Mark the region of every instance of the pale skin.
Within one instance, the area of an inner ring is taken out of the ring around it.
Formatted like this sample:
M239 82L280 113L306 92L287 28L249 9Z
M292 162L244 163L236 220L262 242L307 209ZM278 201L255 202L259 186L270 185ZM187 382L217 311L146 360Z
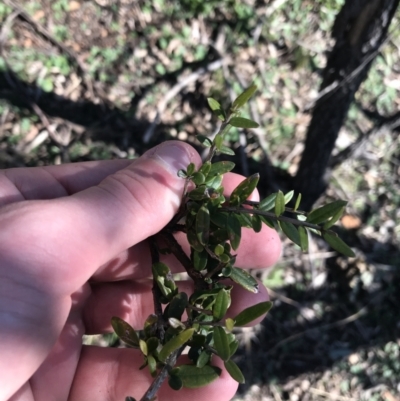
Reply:
M125 160L83 163L28 169L13 169L0 172L0 401L123 401L127 395L140 399L152 380L147 370L137 370L144 360L135 349L102 348L82 345L82 334L99 334L111 332L110 320L112 316L119 316L140 330L144 320L153 310L150 275L151 261L146 239L159 231L172 219L180 204L184 182L175 173L192 162L199 166L201 162L199 155L187 144L167 141L133 162ZM245 229L236 264L245 268L264 268L276 263L281 251L281 244L275 231L265 228L258 234ZM202 389L174 391L164 384L159 394L159 401L204 400L227 401L234 395L237 385L224 370L219 380ZM235 288L230 313L234 315L247 306L268 299L267 291L262 287L258 295L254 295L240 288ZM244 177L229 173L224 179L224 186L228 194ZM183 269L170 255L165 260L175 272ZM180 287L190 291L190 283L182 282ZM215 364L222 365L216 357Z

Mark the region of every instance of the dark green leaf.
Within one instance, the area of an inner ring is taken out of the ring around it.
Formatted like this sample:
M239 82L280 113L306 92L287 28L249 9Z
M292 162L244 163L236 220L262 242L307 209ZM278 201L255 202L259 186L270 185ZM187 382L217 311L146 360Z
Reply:
M267 226L271 228L276 229L275 225L273 220L268 217L261 215L259 215L261 220L263 220L261 221L267 225Z
M244 202L252 193L255 189L259 180L259 175L260 174L256 173L242 181L232 192L230 197L229 204L231 206L238 206Z
M194 268L198 271L204 270L207 265L208 258L208 254L204 249L201 253L195 250L193 252L193 259L192 257Z
M301 226L299 226L298 229L300 240L300 246L303 252L307 252L308 250L308 233L305 227Z
M225 113L220 104L218 101L212 98L207 98L208 103L211 109L214 113L214 114L218 116L218 118L222 120L223 122L225 119Z
M214 347L217 352L218 356L223 360L225 361L229 360L230 356L230 351L228 337L224 329L225 328L223 328L219 326L215 326L213 330Z
M285 203L285 205L289 203L293 197L294 195L294 191L292 191L294 190L290 191L284 195Z
M173 352L182 346L189 341L193 334L195 330L192 328L184 331L180 333L176 336L169 340L163 347L159 353L159 357L158 355L160 361L165 363L167 359L171 354Z
M242 107L250 98L256 91L257 90L257 86L253 84L242 93L233 101L231 109L236 110Z
M207 177L211 169L212 164L211 163L210 161L207 161L200 167L199 172L200 172L206 177Z
M262 222L259 215L254 214L252 217L252 226L253 230L257 233L261 231L262 227Z
M193 181L195 185L200 185L204 183L205 181L205 177L201 172L197 172L193 174L192 181Z
M228 216L227 225L227 231L229 239L232 249L237 250L239 246L241 238L241 226L239 221L234 214L232 214Z
M199 241L197 235L194 231L190 230L187 233L187 238L189 243L192 248L199 252L203 251L204 247L203 246Z
M284 193L283 195L282 191L278 191L275 201L275 215L278 217L284 212L285 208L285 204Z
M252 306L245 309L241 312L233 319L235 322L235 326L244 326L265 314L271 309L272 305L272 301L265 301L267 302L262 302Z
M128 345L136 348L139 347L139 338L137 334L133 328L126 322L120 318L118 317L112 317L111 322L111 324L114 330L118 337Z
M239 341L235 340L231 342L230 342L229 346L230 350L230 357L231 357L235 354L237 350L239 345Z
M196 167L195 167L194 163L190 163L187 168L187 174L188 176L192 176L195 171Z
M240 214L236 214L237 219L239 220L240 224L242 227L251 228L253 227L252 216L248 214L244 213L238 213Z
M275 200L277 196L277 193L273 193L261 201L260 202L258 206L259 209L263 211L268 211L274 208L275 204Z
M132 397L129 396L125 398L125 401L136 401L136 399Z
M332 248L345 256L350 257L354 257L355 255L354 253L348 245L340 238L334 233L330 232L324 232L322 236L323 236L324 239Z
M231 360L224 362L224 365L226 369L232 378L236 381L242 384L245 383L245 379L240 369L236 364L236 363Z
M188 303L188 298L186 293L185 292L181 292L175 296L171 301L167 308L168 308L167 313L167 317L172 317L177 319L181 319L182 315L186 308Z
M221 145L219 148L220 153L225 154L230 156L234 156L235 154L235 152L230 148L224 145Z
M211 354L207 351L202 351L199 356L196 362L196 367L201 368L203 368L210 360Z
M296 200L294 208L295 212L296 211L300 205L301 199L302 197L301 193L299 193Z
M228 161L219 161L221 162L216 162L212 164L207 176L207 178L212 177L216 175L221 175L231 171L234 167L235 163Z
M308 214L307 218L307 222L314 224L319 224L326 221L333 216L347 204L347 201L339 200L335 200L337 201L332 202L321 207L313 210Z
M228 217L228 213L219 211L222 209L218 209L216 212L211 214L210 217L212 223L221 228L226 227Z
M201 185L188 193L188 197L191 199L196 201L206 199L210 198L209 197L207 190L206 192L206 187L205 185Z
M221 289L217 295L213 308L213 315L215 319L217 321L222 319L225 315L229 307L231 302L230 291L224 290L226 289Z
M339 209L332 217L330 220L325 223L323 227L324 229L328 229L332 227L340 218L343 215L345 208L344 206L343 208Z
M147 347L147 351L149 355L150 354L154 352L158 347L159 345L159 341L157 337L150 337L150 338L146 340Z
M239 284L244 288L254 293L258 293L258 289L259 285L256 279L252 277L250 273L247 272L247 271L237 267L233 267L232 270L230 277L233 281Z
M293 242L297 245L301 247L300 236L298 231L294 225L293 223L281 221L280 224L282 230L285 235Z
M203 135L200 134L196 136L197 140L206 147L211 147L212 145L212 141L207 137Z
M229 120L229 124L233 126L233 127L244 128L255 128L259 127L259 124L256 122L252 120L246 118L240 117L233 117Z
M168 381L169 386L174 390L178 391L179 390L183 387L183 382L181 378L177 375L174 374L169 376Z
M197 237L202 245L206 245L208 242L210 226L210 214L208 209L204 204L199 210L196 217L196 231Z
M209 365L199 368L193 365L180 365L179 368L179 376L182 380L184 387L189 388L197 388L202 387L214 381L220 376L221 372L220 368Z

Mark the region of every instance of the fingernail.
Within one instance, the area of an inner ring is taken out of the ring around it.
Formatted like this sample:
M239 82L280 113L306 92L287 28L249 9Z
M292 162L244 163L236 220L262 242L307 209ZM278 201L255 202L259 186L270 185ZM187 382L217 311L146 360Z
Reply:
M191 161L191 156L188 149L183 145L176 143L166 142L148 151L145 156L152 158L163 165L170 172L175 175L177 174L178 170L182 169L186 169L188 165Z

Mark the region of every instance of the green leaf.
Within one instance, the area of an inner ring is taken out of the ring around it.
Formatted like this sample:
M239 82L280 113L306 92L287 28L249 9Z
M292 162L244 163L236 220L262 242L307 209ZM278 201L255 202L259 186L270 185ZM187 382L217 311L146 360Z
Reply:
M183 314L188 303L188 297L186 293L184 292L180 292L172 299L170 303L167 307L166 312L168 318L173 317L171 318L181 319L182 315Z
M300 205L302 197L301 193L299 193L296 200L294 208L294 211L296 211Z
M232 331L234 327L235 322L234 321L232 318L227 318L225 322L225 325L228 331Z
M295 225L289 222L281 221L280 224L282 230L285 235L293 242L297 245L301 247L300 236L298 231L295 226Z
M340 210L347 205L347 201L339 200L335 200L337 201L332 202L321 207L313 210L308 214L306 221L313 224L319 224L326 221L330 218L334 216Z
M290 191L284 195L285 203L285 205L289 203L293 197L294 195L294 191L292 191L294 190Z
M211 169L212 164L211 163L210 161L207 161L203 163L199 170L205 177L207 177Z
M219 377L221 373L221 369L217 367L209 365L199 368L193 365L180 365L179 368L179 377L182 379L183 387L190 388L198 388L207 385L215 380Z
M192 176L195 171L196 167L195 167L194 163L190 163L187 168L187 172L186 170L188 176Z
M263 211L268 211L274 208L275 204L275 200L277 196L277 193L273 193L261 201L260 202L258 206L259 209Z
M300 246L303 252L307 252L308 250L308 233L305 227L301 226L299 226L298 229L300 240Z
M228 337L224 329L225 328L223 328L219 326L215 326L213 330L214 347L217 352L218 356L223 360L225 361L229 360L230 356L230 351Z
M245 383L245 379L240 369L236 364L236 363L231 360L224 362L224 364L225 368L233 379L238 382L242 384Z
M221 289L217 295L213 308L213 314L214 318L218 321L222 319L225 315L229 307L231 302L230 291L224 290L226 289Z
M235 163L228 161L219 161L221 162L216 162L212 164L210 169L207 175L207 178L212 177L216 175L221 175L231 171L235 166Z
M234 156L235 154L235 152L230 148L224 145L221 145L219 148L220 153L225 154L230 156Z
M137 348L139 347L139 338L137 334L133 328L126 322L122 319L118 317L112 317L111 324L114 330L118 337L128 345Z
M193 174L192 181L193 181L195 185L200 185L204 183L205 181L205 175L200 172L196 172Z
M247 272L247 271L237 267L233 267L231 272L230 277L233 281L239 284L244 288L251 292L256 293L258 293L259 284L255 278L251 276L251 274Z
M170 387L174 390L178 391L179 390L183 387L183 383L182 378L175 374L171 374L168 379L168 383Z
M322 235L324 239L332 248L345 256L350 257L354 257L355 255L354 253L348 245L339 237L334 233L330 232L324 232Z
M226 227L229 239L232 249L237 250L240 244L241 236L241 226L239 221L234 214L230 214L232 215L229 215L227 221L227 225Z
M278 217L284 212L285 208L285 202L284 193L283 195L282 191L278 191L275 201L275 215Z
M211 109L217 117L223 121L225 120L226 116L224 111L222 107L218 101L210 97L208 98L207 99L208 103Z
M192 259L194 268L198 271L204 270L207 265L208 258L208 254L204 249L201 253L195 250L193 252Z
M206 351L202 351L199 356L196 362L196 367L201 368L203 368L210 360L211 355L210 352Z
M236 110L243 106L257 90L257 86L253 84L242 93L233 101L231 109Z
M209 197L206 186L204 185L202 185L198 187L189 192L188 195L189 199L191 199L197 201L202 200L210 198Z
M202 245L206 245L208 242L210 226L210 214L208 208L204 205L202 205L198 212L196 216L196 234L199 241Z
M176 336L169 340L163 347L159 353L159 357L158 355L160 361L165 363L168 357L176 350L182 346L189 341L193 334L195 330L195 329L191 328L184 331L183 331Z
M212 145L212 141L207 137L203 135L200 134L196 136L197 140L204 146L207 147L211 147Z
M188 230L187 234L187 238L189 243L192 248L199 252L203 251L204 247L203 246L199 241L196 233L192 230Z
M146 356L148 355L147 343L144 340L140 339L139 342L139 346L142 353Z
M149 365L150 374L154 377L157 371L157 363L155 359L152 355L150 355L147 357L148 367Z
M259 126L260 125L256 122L252 120L246 118L240 117L233 117L229 120L229 124L233 126L233 127L244 128L258 128Z
M254 231L255 232L257 233L261 231L262 227L262 220L261 220L259 215L254 214L252 217L252 227Z
M239 345L239 341L235 340L231 342L230 342L229 346L230 350L230 357L231 357L235 354L237 350Z
M235 322L235 326L244 326L265 314L271 309L272 305L272 301L265 301L267 302L262 302L252 306L245 309L241 312L233 319Z
M327 230L328 229L332 227L340 218L343 214L345 210L345 207L344 207L340 209L332 216L332 218L324 224L323 229Z
M259 180L259 174L257 173L248 177L239 184L232 192L229 201L229 206L240 206L252 193L255 189Z
M274 222L271 218L261 215L259 215L261 220L262 220L263 223L267 225L267 226L271 228L276 229Z

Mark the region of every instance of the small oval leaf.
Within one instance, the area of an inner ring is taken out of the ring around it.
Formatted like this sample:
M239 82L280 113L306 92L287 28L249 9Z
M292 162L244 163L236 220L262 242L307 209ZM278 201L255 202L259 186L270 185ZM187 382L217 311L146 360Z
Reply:
M302 197L301 193L299 193L296 200L294 208L294 211L296 211L300 205Z
M168 383L170 387L174 390L178 391L179 390L183 387L183 382L182 380L179 376L175 374L171 374L168 379Z
M219 326L215 326L213 330L214 347L217 352L218 356L223 360L225 361L229 360L230 356L230 351L228 337L224 329L225 328L223 328Z
M354 253L348 245L339 237L334 233L330 232L324 232L322 236L323 236L324 239L332 248L345 256L350 257L354 257L355 255Z
M230 148L226 146L221 144L221 146L219 148L220 153L225 154L230 156L234 156L235 154L235 152Z
M203 135L200 134L196 136L197 140L204 146L207 147L211 147L212 145L212 141L207 137Z
M236 216L233 214L228 216L227 222L227 226L226 226L230 243L233 250L237 250L240 244L241 238L241 226L239 221Z
M285 208L285 202L284 193L283 195L282 191L278 191L275 201L275 215L278 217L284 212Z
M210 214L208 208L204 205L202 205L198 212L196 216L196 234L199 241L202 245L206 245L208 243L210 224Z
M226 369L232 378L239 383L241 383L241 384L245 383L245 379L240 369L236 364L236 363L231 360L224 362L224 365Z
M290 191L284 195L285 203L285 205L289 203L293 197L294 195L294 191L292 190Z
M289 222L281 221L280 224L282 230L285 235L293 242L297 245L301 247L300 236L298 231L295 226L295 225Z
M258 208L263 211L268 211L274 208L275 204L275 200L277 196L277 193L272 193L264 199L259 203Z
M233 101L231 109L236 110L243 106L257 90L257 86L253 84L242 93Z
M233 267L230 276L231 279L242 286L244 288L251 292L255 293L259 293L258 292L259 285L256 279L251 276L251 274L246 271L242 269L237 267Z
M159 353L159 359L160 361L165 363L167 359L171 354L173 352L182 346L187 342L189 341L193 334L195 330L192 328L184 331L180 333L176 336L169 340L163 347Z
M307 252L308 250L308 233L305 227L301 226L297 228L299 229L298 230L300 239L300 246L303 252Z
M241 312L233 319L235 322L235 326L243 326L248 324L261 316L265 314L271 309L272 305L272 301L265 301L267 302L262 302L252 306L245 309Z
M207 385L215 380L219 377L221 373L221 369L217 367L209 365L199 368L193 365L180 365L179 368L179 377L182 379L183 387L190 388L198 388Z
M337 201L332 202L321 207L313 210L308 214L307 218L307 222L314 224L319 224L326 221L330 218L334 216L336 213L347 205L347 201L339 200L335 200Z
M252 193L255 189L258 183L259 179L259 174L257 173L248 177L239 184L232 192L230 196L229 205L232 206L238 206L244 202Z
M214 317L217 321L222 319L225 315L230 305L231 301L230 292L225 289L221 289L217 295L213 308L213 315Z
M344 207L340 209L332 216L332 218L324 224L323 229L327 230L328 229L332 227L340 218L343 214L345 210L345 207Z
M118 317L112 317L111 324L114 330L118 337L128 345L136 348L139 347L139 338L137 334L133 328L126 322L122 319Z
M244 128L258 128L259 126L259 124L253 120L241 117L233 117L229 120L229 124L233 126L233 127Z
M219 161L221 162L216 162L212 164L209 171L207 175L207 178L212 177L216 175L221 175L231 171L234 167L235 163L228 161Z

